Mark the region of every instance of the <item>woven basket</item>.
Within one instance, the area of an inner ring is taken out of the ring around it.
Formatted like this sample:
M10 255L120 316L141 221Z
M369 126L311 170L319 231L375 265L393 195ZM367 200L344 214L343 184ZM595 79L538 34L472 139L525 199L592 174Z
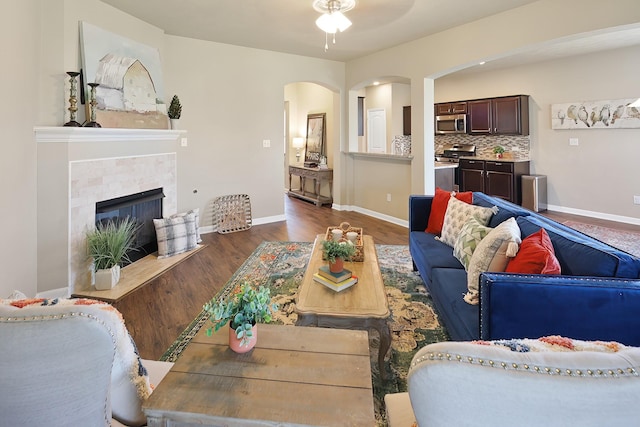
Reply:
M214 201L214 219L217 233L224 234L250 229L252 224L251 208L249 196L244 193L239 195L229 195L217 197Z
M346 235L349 232L357 232L358 234L355 244L356 250L355 254L351 257L350 261L357 262L364 262L363 233L363 229L359 227L352 227L348 222L344 222L337 226L328 227L326 233L325 240L334 240L331 230L338 229L342 230L342 240L347 240Z

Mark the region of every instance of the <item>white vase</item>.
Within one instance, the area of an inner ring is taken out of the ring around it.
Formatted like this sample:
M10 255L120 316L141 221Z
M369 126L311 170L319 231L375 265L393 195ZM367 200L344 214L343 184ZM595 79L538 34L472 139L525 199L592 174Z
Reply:
M173 130L178 130L179 128L179 119L170 119L170 123L172 131Z
M96 271L95 276L95 286L96 290L108 290L113 288L118 282L120 278L120 267L121 266L117 265L109 269L101 269Z

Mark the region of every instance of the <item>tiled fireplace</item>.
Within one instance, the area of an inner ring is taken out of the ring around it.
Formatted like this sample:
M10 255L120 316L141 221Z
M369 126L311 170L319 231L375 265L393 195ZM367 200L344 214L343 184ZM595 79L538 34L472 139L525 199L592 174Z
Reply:
M85 232L94 227L96 202L157 188L162 188L166 197L163 202L164 216L177 212L176 181L176 153L154 155L73 161L69 165L69 228L70 282L73 286L73 290L86 289L90 283L90 264L86 256Z
M94 227L96 216L96 202L160 188L164 194L162 215L168 216L177 212L177 153L178 139L185 132L172 130L42 127L34 129L38 151L38 291L59 295L65 293L70 295L77 291L89 289L91 285L90 263L86 250L86 232Z

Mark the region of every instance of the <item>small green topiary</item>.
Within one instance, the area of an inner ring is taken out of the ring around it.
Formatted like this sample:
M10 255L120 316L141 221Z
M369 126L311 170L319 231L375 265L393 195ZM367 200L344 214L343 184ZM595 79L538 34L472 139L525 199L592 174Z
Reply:
M181 116L182 107L179 99L177 95L174 95L171 101L168 111L168 115L170 119L179 119Z

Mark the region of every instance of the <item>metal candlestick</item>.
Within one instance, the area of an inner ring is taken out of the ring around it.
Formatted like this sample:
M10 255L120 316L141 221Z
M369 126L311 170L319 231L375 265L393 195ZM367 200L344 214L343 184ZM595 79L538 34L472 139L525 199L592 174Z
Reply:
M69 101L70 105L68 109L70 113L70 121L66 122L63 126L74 127L79 127L83 125L76 121L77 103L77 94L76 77L81 73L72 71L67 73L70 77L69 81L70 83L70 96Z
M95 91L96 93L96 87L100 85L97 83L87 83L90 87L90 121L83 126L88 127L95 127L99 128L102 126L96 122L96 112L95 110L97 105L96 96Z

